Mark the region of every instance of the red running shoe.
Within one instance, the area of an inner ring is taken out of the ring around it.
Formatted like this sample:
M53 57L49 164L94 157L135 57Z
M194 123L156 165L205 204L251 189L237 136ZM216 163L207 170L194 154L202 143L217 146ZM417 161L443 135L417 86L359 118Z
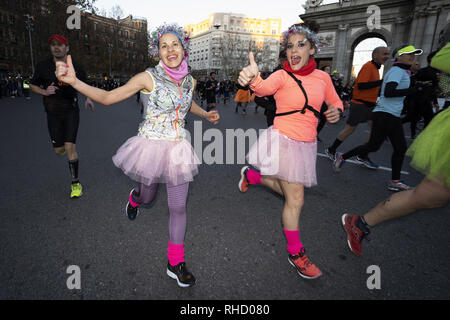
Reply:
M362 240L369 235L370 231L365 231L360 229L355 223L360 219L360 216L354 215L344 214L342 217L342 223L345 230L347 234L347 239L348 245L350 249L355 255L360 256L362 255Z
M248 166L246 166L241 169L241 178L238 186L240 191L244 193L247 192L249 183L246 175L248 170L251 168Z
M291 265L295 268L300 276L306 279L315 279L321 276L322 272L306 257L304 248L302 248L300 252L296 255L292 256L293 255L289 255L288 260Z

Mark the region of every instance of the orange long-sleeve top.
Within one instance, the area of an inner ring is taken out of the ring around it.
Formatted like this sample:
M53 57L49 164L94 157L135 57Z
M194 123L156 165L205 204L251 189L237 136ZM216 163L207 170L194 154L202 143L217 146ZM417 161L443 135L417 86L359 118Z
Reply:
M259 74L250 85L250 87L258 97L273 95L276 102L277 110L277 114L303 109L305 102L305 98L298 84L283 70L278 70L264 81ZM301 80L303 86L308 96L308 104L315 109L320 112L322 104L327 101L337 108L343 110L343 104L335 90L330 77L327 73L316 69L310 74L306 76L295 75L297 79ZM315 142L317 137L317 131L318 119L311 110L307 110L304 115L299 112L285 116L276 117L274 121L274 129L292 139L305 142Z

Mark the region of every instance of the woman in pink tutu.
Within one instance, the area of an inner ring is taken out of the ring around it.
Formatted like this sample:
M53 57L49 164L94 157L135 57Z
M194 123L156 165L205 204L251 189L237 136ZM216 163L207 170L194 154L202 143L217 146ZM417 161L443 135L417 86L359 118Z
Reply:
M328 74L316 69L316 63L313 56L318 51L319 41L315 33L305 24L291 26L284 34L283 46L287 54L287 60L282 69L274 73L266 80L262 79L252 53L249 54L250 65L242 70L238 81L243 86L249 85L257 96L265 96L274 95L277 107L277 114L273 126L261 134L257 142L251 148L247 158L248 162L260 172L254 170L247 166L242 168L239 188L241 192L247 192L249 185L263 185L284 196L285 202L282 217L284 231L287 241L288 258L291 265L295 267L300 276L307 279L315 279L322 275L321 271L306 257L304 247L300 241L299 218L304 202L304 187L316 186L317 126L323 101L328 105L328 110L323 114L331 124L337 122L343 109L343 105L335 90Z
M199 159L197 158L191 145L186 139L186 132L184 128L184 117L190 112L217 125L220 115L215 111L207 112L199 107L192 99L196 82L188 72L188 67L185 58L188 52L189 38L185 38L183 29L177 25L162 25L152 35L152 53L160 58L159 64L154 68L150 68L135 76L125 85L109 92L89 86L77 79L69 55L66 63L56 63L56 74L59 80L71 85L77 90L94 100L105 105L110 105L129 98L141 90L145 92L146 105L144 115L144 120L139 127L138 134L124 143L113 158L114 164L140 185L130 191L126 212L131 221L137 217L139 205L150 204L154 199L159 183L166 183L169 212L169 237L167 274L178 282L179 287L189 287L195 284L195 277L187 270L184 258L184 240L186 229L186 206L189 184L198 172Z

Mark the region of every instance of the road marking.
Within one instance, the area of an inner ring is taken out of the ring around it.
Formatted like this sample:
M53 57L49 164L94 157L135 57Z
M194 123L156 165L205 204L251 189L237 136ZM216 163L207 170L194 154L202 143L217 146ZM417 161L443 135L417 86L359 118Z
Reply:
M392 172L392 169L387 167L379 166L379 168L378 169L386 171ZM353 164L362 165L358 162L353 160L347 160L344 162ZM328 156L324 154L318 153L317 155L321 157L323 157L329 159L329 157ZM409 172L403 171L401 171L401 174L408 175L409 175Z

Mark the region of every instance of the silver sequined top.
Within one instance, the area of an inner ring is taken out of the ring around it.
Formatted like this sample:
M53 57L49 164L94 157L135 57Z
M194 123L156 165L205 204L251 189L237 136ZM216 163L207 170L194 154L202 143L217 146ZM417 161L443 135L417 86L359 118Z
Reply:
M154 81L154 88L152 92L145 94L141 94L141 99L145 99L144 104L144 114L143 112L144 121L139 125L138 136L158 140L181 141L186 137L184 126L184 119L190 109L192 101L194 85L194 80L191 75L187 75L178 86L168 75L160 63L154 68L150 68L146 70L152 77Z

